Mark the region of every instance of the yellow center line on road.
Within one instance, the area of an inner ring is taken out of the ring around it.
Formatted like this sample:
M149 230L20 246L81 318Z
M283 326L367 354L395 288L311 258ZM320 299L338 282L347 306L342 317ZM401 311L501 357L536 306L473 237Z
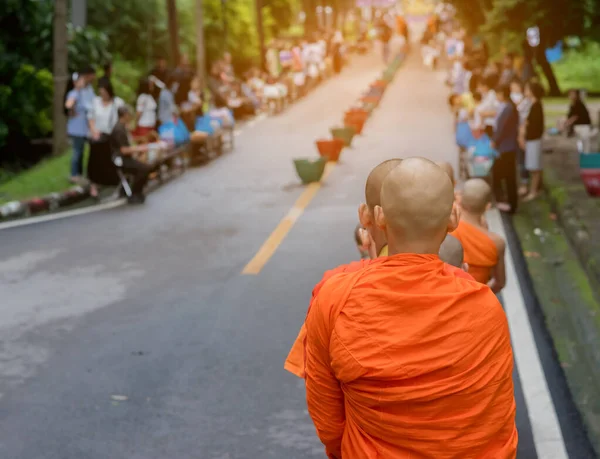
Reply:
M294 205L279 223L252 259L243 269L242 274L249 275L256 275L260 273L263 268L278 248L301 215L320 189L322 183L332 171L335 164L331 162L327 164L320 182L310 183L296 201Z

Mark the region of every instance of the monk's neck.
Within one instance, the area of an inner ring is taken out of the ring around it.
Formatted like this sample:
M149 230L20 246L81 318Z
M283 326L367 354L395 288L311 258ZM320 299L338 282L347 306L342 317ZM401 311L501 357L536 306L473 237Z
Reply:
M425 255L438 254L439 250L440 244L436 244L429 241L418 241L410 242L404 241L400 243L396 243L393 241L388 241L388 255L407 254L416 254Z
M480 226L481 224L482 219L483 215L470 212L469 212L463 209L461 209L460 219L472 225L476 226Z

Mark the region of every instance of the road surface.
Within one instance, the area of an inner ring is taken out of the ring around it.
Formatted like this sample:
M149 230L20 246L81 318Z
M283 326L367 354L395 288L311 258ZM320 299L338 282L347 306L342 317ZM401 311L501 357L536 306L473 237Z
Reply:
M235 151L200 169L193 170L149 196L146 206L120 208L0 231L0 457L8 459L162 459L167 458L240 459L325 457L305 407L303 383L283 370L283 361L303 320L312 288L325 270L357 258L352 234L368 171L384 159L419 155L456 163L452 124L440 75L423 69L415 56L402 68L373 117L321 186L308 191L297 184L291 158L315 156L314 139L328 136L329 127L340 122L344 111L383 69L377 56L356 57L351 67L279 116L252 122L239 134ZM517 282L523 266L508 223L493 213L489 219L495 230L504 231L511 242L512 264L504 297L516 351L515 377L520 437L519 459L584 459L593 457L551 349L527 282ZM257 274L241 274L248 263L254 259Z

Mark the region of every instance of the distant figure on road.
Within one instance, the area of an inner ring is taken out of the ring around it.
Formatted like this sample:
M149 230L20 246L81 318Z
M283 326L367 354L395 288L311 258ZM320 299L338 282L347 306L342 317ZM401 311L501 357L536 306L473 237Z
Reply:
M382 44L382 53L384 62L387 64L389 60L389 55L390 41L392 37L393 33L393 29L388 23L386 16L382 15L379 19L377 23L377 27L380 40Z
M451 181L445 172L435 164L422 158L403 159L385 178L381 192L381 206L375 209L376 223L385 232L390 256L377 259L359 271L336 274L323 285L312 303L306 319L306 385L308 409L329 458L363 458L379 456L387 458L432 457L515 458L518 440L515 422L515 402L512 376L513 356L506 316L499 301L488 287L458 276L455 269L443 263L437 254L448 232L455 229L458 222Z

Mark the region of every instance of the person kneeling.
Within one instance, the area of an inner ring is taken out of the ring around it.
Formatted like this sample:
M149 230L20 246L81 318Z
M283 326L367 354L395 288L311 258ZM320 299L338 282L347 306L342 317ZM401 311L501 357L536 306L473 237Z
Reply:
M152 172L152 168L146 164L134 158L135 154L144 152L148 149L147 145L142 145L132 146L127 128L132 119L132 113L128 106L123 106L118 109L118 121L110 135L110 141L111 151L115 165L126 174L133 176L132 191L132 195L128 201L133 204L140 204L145 201L144 188L148 180L148 176Z

